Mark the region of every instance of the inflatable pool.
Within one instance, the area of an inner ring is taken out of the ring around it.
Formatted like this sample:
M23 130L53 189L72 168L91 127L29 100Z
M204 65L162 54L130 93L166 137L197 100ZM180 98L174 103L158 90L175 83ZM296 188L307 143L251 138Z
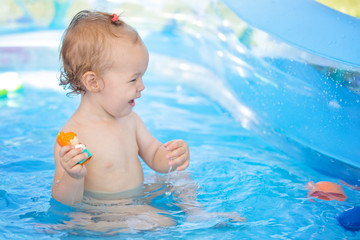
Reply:
M268 42L264 45L261 38L253 37L253 52L261 54L265 71L262 75L271 81L275 87L259 87L252 92L253 98L260 99L252 109L258 109L258 113L266 115L264 121L270 123L271 135L279 136L280 146L285 152L294 151L292 147L297 146L295 152L300 153L301 157L316 169L354 184L359 184L360 178L360 152L359 148L360 138L360 123L359 76L360 58L356 44L360 39L360 19L349 16L311 0L295 1L278 0L270 1L225 0L224 2L243 20L250 25L267 33ZM293 143L291 147L284 145L280 138L285 138ZM242 87L235 87L239 83L230 82L236 92L241 91ZM283 42L294 47L282 47ZM299 53L298 49L305 51Z
M0 76L16 76L22 86L21 91L3 94L0 100L0 156L0 206L3 210L0 216L0 238L9 239L34 238L69 238L96 237L107 238L110 232L81 229L76 225L68 229L62 229L79 209L63 206L51 198L51 187L54 168L53 145L60 128L76 108L79 99L65 97L66 92L58 86L57 76L59 67L58 48L64 30L72 16L80 9L94 9L120 13L124 19L138 30L150 52L150 64L145 80L146 89L135 110L141 115L150 131L164 142L169 138L182 138L188 141L191 152L191 164L188 172L199 187L197 197L208 211L236 211L248 219L246 223L224 223L222 219L200 222L188 222L185 215L173 203L178 200L160 193L161 189L156 190L157 197L153 200L154 207L168 211L177 223L176 227L138 232L132 229L113 229L120 237L201 239L205 236L231 239L241 236L247 239L299 239L322 238L357 239L355 235L344 230L335 218L343 212L360 205L360 137L360 58L358 49L360 20L336 11L314 1L258 0L170 1L87 1L83 0L51 1L10 1L0 21ZM333 182L341 184L347 201L340 201L308 198L307 182ZM151 171L144 165L146 184L154 184ZM99 212L93 211L89 222L97 223ZM147 201L146 197L135 200L140 203Z

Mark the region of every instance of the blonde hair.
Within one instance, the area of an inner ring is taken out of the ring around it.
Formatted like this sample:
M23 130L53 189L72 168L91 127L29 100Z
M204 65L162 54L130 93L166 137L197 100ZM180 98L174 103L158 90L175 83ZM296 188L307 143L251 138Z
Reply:
M102 12L92 12L84 9L75 15L64 34L61 46L60 55L63 65L60 71L60 85L72 91L67 94L76 94L85 93L86 90L81 81L82 76L88 71L93 71L100 76L103 71L110 67L111 63L107 61L110 57L111 52L109 48L111 41L115 38L125 38L134 42L135 43L142 40L141 39L137 32L123 21L110 14Z

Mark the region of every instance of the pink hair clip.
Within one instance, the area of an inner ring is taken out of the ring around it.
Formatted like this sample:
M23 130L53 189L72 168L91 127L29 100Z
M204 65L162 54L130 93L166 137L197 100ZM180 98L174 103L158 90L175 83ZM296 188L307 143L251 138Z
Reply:
M115 22L119 20L119 16L117 14L113 13L112 17L113 15L112 20L112 22Z

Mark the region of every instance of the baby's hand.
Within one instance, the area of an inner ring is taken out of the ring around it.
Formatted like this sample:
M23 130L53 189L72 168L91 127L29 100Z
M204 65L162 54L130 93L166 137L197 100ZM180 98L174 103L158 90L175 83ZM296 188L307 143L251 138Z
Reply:
M190 155L189 150L187 143L183 140L173 140L164 144L164 146L169 152L166 157L170 160L169 164L174 170L175 168L179 171L184 170L189 166Z
M85 176L86 172L86 168L85 166L81 166L78 162L85 158L87 158L87 153L83 153L83 149L81 148L75 148L75 147L71 145L67 145L63 147L62 146L59 153L60 157L60 162L62 166L68 174L72 177L76 179L79 179Z

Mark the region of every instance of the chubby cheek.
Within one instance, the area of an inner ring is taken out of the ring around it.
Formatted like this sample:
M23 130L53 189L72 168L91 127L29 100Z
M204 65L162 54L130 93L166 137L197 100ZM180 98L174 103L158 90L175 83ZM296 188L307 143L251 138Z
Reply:
M113 88L112 87L111 89L111 84L108 84L102 93L102 97L104 101L104 105L103 106L108 113L113 116L117 117L121 117L130 113L135 103L133 100L136 94L132 88L130 88L125 85L117 86L112 86Z
M108 109L110 113L114 115L118 115L122 113L123 109L124 111L128 104L129 103L122 101L117 101L115 100L111 102L108 105Z
M122 101L118 101L116 102L114 101L110 103L109 108L109 113L114 116L117 117L122 117L128 114L132 111L132 107L136 104L133 102L128 100L122 99Z

